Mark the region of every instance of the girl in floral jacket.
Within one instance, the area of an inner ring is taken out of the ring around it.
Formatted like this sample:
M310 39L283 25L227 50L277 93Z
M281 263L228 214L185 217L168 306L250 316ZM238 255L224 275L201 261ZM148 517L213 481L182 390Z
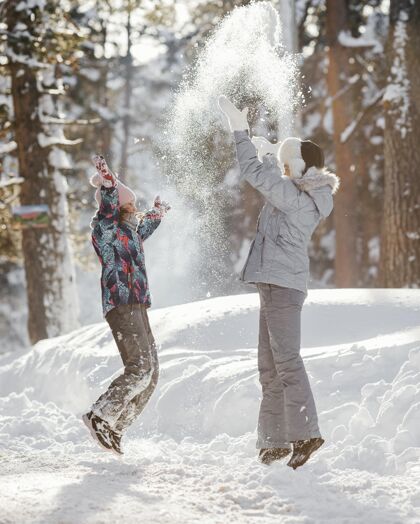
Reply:
M155 342L150 327L147 311L151 304L143 247L143 243L158 227L162 218L170 208L167 204L156 197L153 209L138 215L135 202L136 198L132 190L126 186L109 170L103 157L99 156L94 158L97 174L92 177L91 184L98 188L95 195L99 208L92 222L92 243L102 266L101 286L103 311L105 318L110 326L124 365L124 372L112 382L106 392L102 394L83 418L93 437L103 448L121 454L121 438L124 432L143 410L156 386L158 377L158 362Z

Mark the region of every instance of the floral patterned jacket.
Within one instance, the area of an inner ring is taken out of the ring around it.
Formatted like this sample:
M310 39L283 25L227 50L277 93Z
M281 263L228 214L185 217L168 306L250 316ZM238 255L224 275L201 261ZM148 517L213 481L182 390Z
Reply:
M155 230L161 222L161 214L155 208L145 213L137 226L119 220L118 193L118 186L109 187L101 186L101 205L92 222L92 243L102 265L101 283L103 312L104 316L115 307L123 305L143 304L150 308L151 300L146 270L143 243Z

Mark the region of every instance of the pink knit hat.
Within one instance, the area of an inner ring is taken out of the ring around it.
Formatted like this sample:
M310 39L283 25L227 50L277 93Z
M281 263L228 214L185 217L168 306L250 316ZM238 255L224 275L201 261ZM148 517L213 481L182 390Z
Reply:
M136 195L129 187L124 184L119 180L117 180L117 186L119 201L119 207L123 206L128 203L131 202L135 203L136 199ZM92 186L97 188L95 195L95 199L100 207L101 201L101 193L100 189L102 185L105 185L104 180L99 173L97 173L91 177L90 182Z

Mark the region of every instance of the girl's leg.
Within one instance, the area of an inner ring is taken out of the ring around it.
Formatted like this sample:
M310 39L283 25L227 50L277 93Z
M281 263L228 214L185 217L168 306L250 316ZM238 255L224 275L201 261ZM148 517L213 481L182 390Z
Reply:
M115 308L106 316L124 363L124 372L112 381L106 392L99 397L92 407L92 412L113 427L127 406L133 398L147 390L151 384L154 371L154 362L143 314L141 310L144 306L135 307L127 306L120 306Z
M320 437L316 409L310 385L300 353L300 345L301 311L305 297L304 293L297 290L270 285L269 295L266 302L266 317L273 358L279 379L283 385L285 404L285 415L287 426L287 437L290 442L318 437Z
M260 310L259 336L258 353L258 361L259 377L262 388L262 398L259 415L258 424L258 433L257 448L261 449L274 448L291 448L287 438L283 386L281 379L277 373L270 342L266 316L266 303L269 298L270 290L268 284L258 284L261 305Z
M142 309L143 320L146 327L151 354L153 371L152 377L149 385L145 390L131 400L121 414L114 427L114 431L121 433L127 429L136 419L142 412L154 391L158 382L159 370L157 350L154 338L151 330L147 312L147 309Z

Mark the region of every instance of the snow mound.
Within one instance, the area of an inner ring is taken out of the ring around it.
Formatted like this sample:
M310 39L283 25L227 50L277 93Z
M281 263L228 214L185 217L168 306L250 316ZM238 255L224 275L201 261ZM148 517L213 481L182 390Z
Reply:
M290 498L310 493L309 501L301 504L301 510L319 522L418 522L420 502L418 492L420 448L420 290L318 290L309 292L303 315L303 355L318 406L321 430L326 442L299 478L282 465L266 470L255 469L255 430L260 394L257 371L258 296L254 294L223 297L150 311L151 324L160 346L161 377L158 387L141 418L133 425L126 440L127 453L134 465L111 466L112 461L92 445L79 418L122 367L107 325L100 323L82 328L68 335L40 342L32 350L6 354L0 360L0 449L11 457L36 456L37 467L59 469L51 457L59 457L61 465L73 460L89 469L114 468L121 482L140 468L153 485L155 476L162 474L169 484L173 478L191 475L190 495L211 499L215 482L223 493L223 499L242 509L235 522L246 522L258 507L264 522L278 522L279 514L290 515L290 522L307 522L303 514L302 520L293 520L300 512ZM47 518L44 514L42 522L81 522L71 513L60 513L58 509ZM336 506L336 500L343 491L358 501ZM160 522L190 522L181 511L178 521L162 518ZM315 499L331 501L328 510ZM13 471L26 466L16 459ZM112 521L111 516L102 515L98 522ZM187 514L197 517L198 505ZM24 500L25 494L14 492L16 499ZM151 505L149 491L142 503ZM86 519L93 508L86 506Z
M420 346L420 329L417 325L420 306L420 291L323 291L310 292L303 314L303 353L319 408L321 428L329 443L324 452L334 465L367 468L381 473L398 471L420 455ZM161 377L159 386L143 416L133 430L142 436L159 433L178 440L188 436L201 440L209 440L222 433L235 437L254 431L260 396L256 364L258 319L258 298L256 294L217 298L151 311L151 323L160 346ZM121 363L107 325L102 323L82 328L68 335L43 341L17 358L8 357L0 361L2 408L6 421L0 436L15 435L18 440L21 434L50 436L55 441L56 426L72 415L78 418L120 370ZM7 414L25 413L24 421L8 420ZM61 431L64 441L73 441L65 426Z

